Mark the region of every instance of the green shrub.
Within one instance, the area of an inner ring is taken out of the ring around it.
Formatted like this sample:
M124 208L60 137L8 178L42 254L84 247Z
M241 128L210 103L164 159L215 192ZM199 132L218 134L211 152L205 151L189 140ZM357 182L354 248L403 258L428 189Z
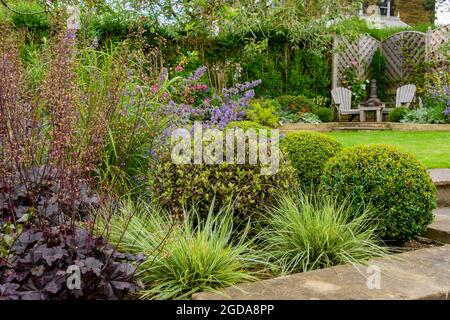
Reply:
M314 109L313 108L313 113L317 115L322 122L332 122L334 118L334 116L333 112L330 108L324 107L318 107Z
M280 103L282 110L287 111L294 112L292 113L303 112L309 112L313 111L316 107L316 105L312 99L303 96L299 96L283 95L285 96L280 96L275 99Z
M143 253L147 259L139 265L137 275L146 288L137 294L143 299L187 299L194 293L202 291L214 291L220 288L236 285L241 282L256 280L255 273L250 270L255 270L262 256L252 247L252 242L244 239L246 235L246 229L239 239L233 239L233 219L231 209L227 207L214 212L211 207L206 220L199 220L196 211L185 212L184 222L178 222L174 220L167 214L152 206L143 203L135 205L131 203L127 203L117 211L107 218L110 231L110 240L124 250L135 253Z
M408 111L408 108L404 107L395 107L388 115L388 120L391 122L400 122L405 116Z
M325 196L306 195L300 192L294 192L282 196L276 206L268 210L267 224L262 233L265 246L265 252L271 257L274 264L279 266L281 273L285 274L297 272L303 272L345 263L361 263L371 257L382 256L388 251L379 244L376 225L371 221L369 209L365 211L355 219L351 219L351 207L333 198Z
M338 195L341 200L349 198L353 204L355 214L359 205L371 203L374 207L374 218L379 220L383 238L404 241L422 233L433 218L432 212L436 205L435 193L436 189L424 166L418 162L412 154L402 152L392 147L381 145L373 145L371 146L361 146L343 151L335 157L329 160L325 167L322 179L324 187L332 194Z
M208 164L174 164L169 157L156 166L155 171L150 178L150 183L155 198L159 199L162 204L170 209L175 213L181 214L183 206L195 204L201 213L206 213L210 203L215 196L216 204L220 207L232 202L237 216L241 218L247 218L248 214L259 213L261 208L272 203L277 194L288 190L291 186L296 184L295 177L295 170L290 166L281 153L277 170L275 174L267 175L260 174L263 166L260 162L253 164L248 164L248 149L247 151L245 164L237 164L235 159L234 163Z
M308 131L302 132L288 133L285 138L280 141L281 147L283 151L288 157L291 164L296 170L300 184L308 186L310 185L317 186L320 182L320 178L325 164L328 159L334 156L341 151L341 144L334 138L320 133Z
M272 129L266 126L252 121L232 121L227 125L225 129L228 129L239 128L245 131L246 130L251 128L254 129L260 130L261 129L270 130Z
M384 56L380 50L381 49L377 49L372 59L370 67L371 69L371 77L377 81L377 95L382 101L386 101L386 85L388 80L387 77L387 67L386 62Z
M249 108L246 115L246 118L259 124L270 127L274 128L278 127L279 123L279 118L276 112L280 107L279 103L275 100L271 99L257 99L259 100L254 100L249 104Z
M327 54L324 52L320 52L306 49L294 50L290 63L284 66L288 71L285 91L295 95L302 95L310 97L318 95L327 95L331 84L331 66L327 61Z

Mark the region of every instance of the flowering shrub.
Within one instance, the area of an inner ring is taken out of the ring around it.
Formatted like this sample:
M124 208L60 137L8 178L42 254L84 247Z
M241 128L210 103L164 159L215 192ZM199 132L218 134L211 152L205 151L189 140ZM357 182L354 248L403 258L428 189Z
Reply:
M431 78L432 82L429 89L428 95L423 97L423 106L429 110L429 117L432 122L442 123L449 122L450 118L450 82L449 69L440 71L441 72L436 71L432 73Z
M352 91L352 106L356 106L360 104L364 100L367 95L367 86L370 80L361 79L358 74L357 70L358 66L358 61L353 60L350 65L346 66L345 72L342 80L341 81L343 86Z
M260 80L238 84L229 88L224 88L220 94L215 94L203 80L207 68L204 66L194 72L186 78L176 77L169 81L167 69L163 68L160 84L152 86L152 90L161 97L161 100L166 103L166 113L178 116L178 122L188 124L197 121L201 121L207 127L216 127L223 130L229 122L242 120L245 114L248 103L254 96L254 88L258 86L261 82ZM160 85L163 83L169 83L166 86Z
M293 113L300 113L311 112L316 106L315 102L313 100L303 96L298 96L284 95L276 98L280 105L282 110L287 111Z
M450 121L450 77L446 71L436 71L431 74L431 82L428 88L427 94L422 97L423 104L420 108L406 111L401 122L431 123L446 123Z

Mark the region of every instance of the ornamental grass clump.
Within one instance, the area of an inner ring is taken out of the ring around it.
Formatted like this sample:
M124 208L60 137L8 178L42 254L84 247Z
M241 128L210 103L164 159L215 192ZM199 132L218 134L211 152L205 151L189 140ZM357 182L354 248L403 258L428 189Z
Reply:
M215 291L220 288L231 286L243 282L256 280L255 274L251 271L260 263L261 256L253 249L252 241L245 240L247 233L246 228L238 239L233 239L233 217L230 207L225 207L213 212L213 204L206 219L200 221L198 213L194 209L185 213L183 222L173 220L169 214L159 211L150 205L142 204L137 207L131 205L112 215L108 224L110 228L110 239L117 239L120 250L128 250L132 252L143 252L147 259L138 267L138 276L146 288L138 293L141 299L186 299L196 292L205 291Z
M298 272L304 272L346 263L354 264L363 262L372 257L382 256L387 253L387 249L382 246L377 236L377 227L370 214L370 209L366 209L357 217L352 219L351 209L346 202L339 203L335 198L319 195L306 194L299 191L282 196L276 205L267 210L266 226L263 231L262 237L266 252L281 274L288 274Z

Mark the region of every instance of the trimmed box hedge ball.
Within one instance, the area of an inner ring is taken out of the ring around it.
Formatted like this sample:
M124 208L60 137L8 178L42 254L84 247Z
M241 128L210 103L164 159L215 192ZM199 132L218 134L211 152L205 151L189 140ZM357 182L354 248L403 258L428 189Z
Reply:
M292 166L296 169L299 181L302 186L317 186L320 182L320 178L325 164L329 159L337 154L342 150L342 145L334 138L317 132L307 131L302 132L288 133L285 138L280 140L280 144L283 151L288 157Z
M436 206L436 189L424 166L411 154L400 151L395 148L383 145L373 145L369 146L360 146L353 149L347 149L332 159L325 165L322 181L324 188L330 193L336 195L342 200L347 199L353 202L355 213L361 205L372 204L374 217L379 223L382 238L392 240L406 241L424 232L427 226L433 219L433 210Z

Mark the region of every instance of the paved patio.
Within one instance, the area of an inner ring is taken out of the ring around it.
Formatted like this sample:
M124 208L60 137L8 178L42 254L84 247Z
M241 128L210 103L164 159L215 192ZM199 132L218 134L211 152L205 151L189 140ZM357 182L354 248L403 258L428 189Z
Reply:
M369 264L375 267L369 269L365 266L359 266L358 269L351 265L345 265L261 281L239 285L221 290L222 294L212 293L198 293L193 296L193 300L222 300L226 299L239 300L256 300L260 299L267 300L311 300L322 299L339 300L382 299L386 300L395 299L449 299L450 287L450 244L440 247L428 248L404 253L384 258L372 259ZM377 267L380 271L379 279L374 271Z

